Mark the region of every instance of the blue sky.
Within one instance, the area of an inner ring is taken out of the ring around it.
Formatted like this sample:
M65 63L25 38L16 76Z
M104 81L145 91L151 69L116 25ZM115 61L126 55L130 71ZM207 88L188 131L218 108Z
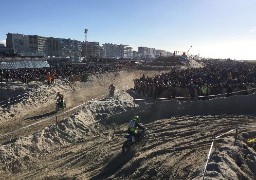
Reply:
M0 2L0 42L6 39L6 33L20 33L30 35L37 35L84 40L84 29L88 28L88 41L94 41L104 43L128 44L137 50L137 46L144 46L167 50L172 52L176 50L183 51L187 51L191 45L193 46L190 51L193 54L199 54L204 57L223 58L230 58L240 60L256 60L256 18L256 0L71 0L6 0Z

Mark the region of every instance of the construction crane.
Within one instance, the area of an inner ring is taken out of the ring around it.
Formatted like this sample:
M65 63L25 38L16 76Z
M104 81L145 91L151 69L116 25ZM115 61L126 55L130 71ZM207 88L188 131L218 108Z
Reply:
M192 45L191 45L187 52L187 56L188 54L188 53L192 47Z
M85 29L84 34L85 32L85 42L87 42L87 37L88 29Z

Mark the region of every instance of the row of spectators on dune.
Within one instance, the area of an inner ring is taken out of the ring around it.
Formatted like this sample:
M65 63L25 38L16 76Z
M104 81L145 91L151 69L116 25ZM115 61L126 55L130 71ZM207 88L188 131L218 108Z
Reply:
M100 73L112 71L117 71L124 67L119 64L63 64L56 66L52 66L48 68L38 68L16 69L5 69L0 71L0 82L20 81L26 83L37 80L40 81L51 80L51 81L55 79L56 78L69 79L67 80L72 79L72 77L78 76L80 77L89 75L87 74L96 73Z
M222 96L229 96L233 94L246 94L254 92L256 87L256 68L246 63L228 60L208 60L204 62L204 68L189 68L181 70L173 69L168 73L158 75L152 78L146 77L144 75L140 78L134 80L134 89L138 92L146 96L156 98L172 98L183 97L192 99L197 98L201 96L206 97L212 97L217 95Z

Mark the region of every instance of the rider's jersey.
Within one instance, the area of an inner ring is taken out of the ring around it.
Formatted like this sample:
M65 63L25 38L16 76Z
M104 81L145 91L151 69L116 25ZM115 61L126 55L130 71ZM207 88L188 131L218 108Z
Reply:
M135 127L135 121L134 120L130 120L129 125L130 129L131 128Z
M136 125L136 122L134 120L130 120L128 126L128 131L132 133L136 133L136 132L138 129Z
M56 98L61 98L59 99L63 98L62 99L65 97L61 94L57 94Z
M132 119L132 120L129 121L128 127L128 131L132 133L138 133L138 130L143 128L143 126L142 126L138 123Z
M109 88L112 92L113 91L115 90L115 86L111 85L113 86L109 86Z

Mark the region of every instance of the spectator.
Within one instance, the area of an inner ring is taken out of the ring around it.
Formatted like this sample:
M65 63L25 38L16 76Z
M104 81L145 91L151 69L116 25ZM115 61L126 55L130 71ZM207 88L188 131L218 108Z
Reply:
M246 94L249 92L254 92L252 89L256 87L256 70L255 66L251 66L246 63L228 60L208 60L203 62L205 66L202 68L190 68L178 70L175 68L171 69L169 73L158 75L154 77L150 78L143 76L140 78L134 80L134 87L137 92L150 97L157 98L165 96L174 98L178 96L187 97L189 96L192 99L198 95L205 96L211 95L211 97L215 95L216 96L222 95L229 96L235 93L240 92L240 94Z
M52 79L52 77L50 72L47 72L46 78L48 86L49 84L50 86Z

